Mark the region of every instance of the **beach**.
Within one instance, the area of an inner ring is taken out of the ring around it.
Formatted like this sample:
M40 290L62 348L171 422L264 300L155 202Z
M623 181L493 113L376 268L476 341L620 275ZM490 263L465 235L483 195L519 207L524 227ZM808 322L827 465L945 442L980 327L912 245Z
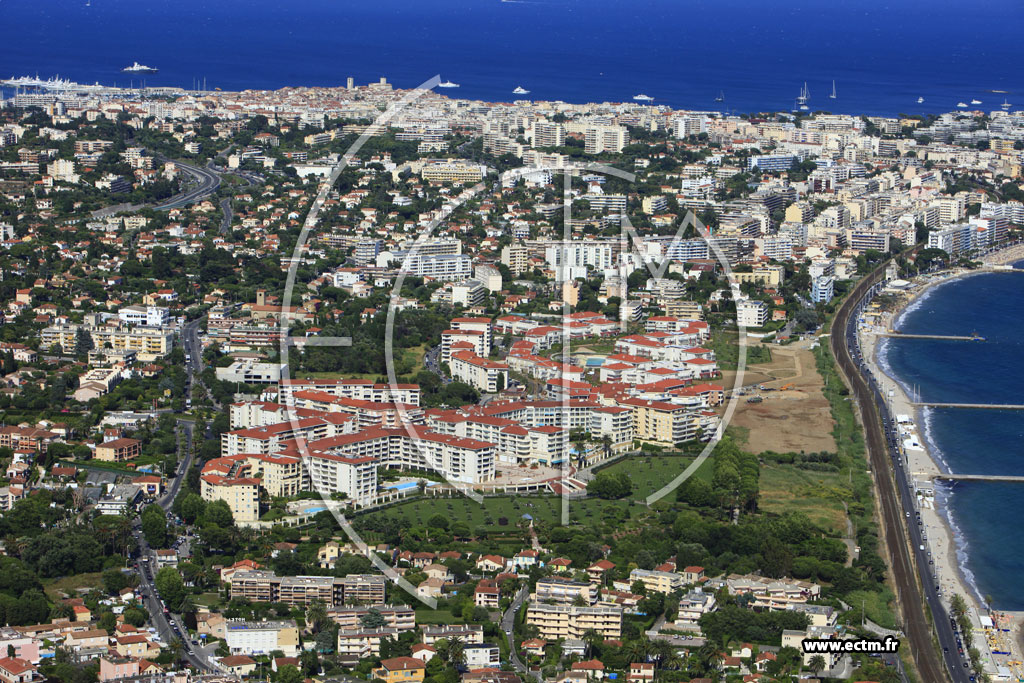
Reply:
M880 335L898 330L904 314L917 309L941 285L985 271L959 270L919 278L911 282L909 287L885 292L897 298L898 303L887 310L872 310L859 325L858 333L864 358L889 404L890 413L898 423L902 463L916 491L915 500L932 564L929 568L935 576L943 602L948 609L952 595L959 594L967 601L975 631L973 641L992 680L1016 680L1024 671L1020 664L1024 650L1019 639L1023 613L993 612L986 607L966 566L966 556L962 538L948 504L949 491L947 484L935 482L935 475L950 471L929 442L930 409L917 407L885 361L884 345L887 338ZM914 514L911 510L909 522L913 522Z

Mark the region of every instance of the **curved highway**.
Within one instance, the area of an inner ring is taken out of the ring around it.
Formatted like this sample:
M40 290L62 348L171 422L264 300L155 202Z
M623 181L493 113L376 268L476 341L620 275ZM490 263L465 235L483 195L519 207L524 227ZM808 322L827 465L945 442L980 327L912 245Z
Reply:
M187 164L179 161L158 156L156 160L172 163L177 170L190 176L198 182L197 186L189 190L174 196L165 202L154 207L157 211L183 207L201 200L215 192L220 185L221 179L218 173L208 168Z
M857 338L857 324L860 313L880 287L886 263L859 282L837 311L831 330L830 344L839 369L849 384L856 399L865 435L865 443L877 490L891 569L903 617L904 631L922 680L930 683L952 679L956 683L968 683L972 678L963 658L957 654L959 641L946 610L939 597L936 582L928 568L927 546L922 538L922 527L916 514L913 491L898 449L895 426L879 387L863 363ZM933 618L934 632L925 610L927 605ZM942 651L942 656L935 650L935 636Z

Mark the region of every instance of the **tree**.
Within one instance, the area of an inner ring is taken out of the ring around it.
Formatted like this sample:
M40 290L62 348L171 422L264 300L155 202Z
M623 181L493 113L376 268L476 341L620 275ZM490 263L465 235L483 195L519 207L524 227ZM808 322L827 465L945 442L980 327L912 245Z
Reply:
M367 629L377 629L387 625L387 620L378 609L371 607L367 612L367 613L360 617L360 622L363 627Z
M302 672L295 666L289 664L281 667L277 673L277 683L301 683L304 679Z
M808 669L816 675L826 668L826 663L824 657L818 653L811 658L808 664Z
M216 500L207 505L204 512L204 522L224 528L234 526L233 515L229 506L225 500Z
M172 567L164 567L158 571L155 580L155 585L158 592L165 604L171 607L177 607L181 604L186 592L182 578L178 570Z
M305 617L306 625L315 633L321 631L328 622L328 617L325 605L321 600L313 600L308 606Z
M181 518L186 524L192 524L196 522L204 512L205 506L205 502L198 493L188 492L182 499L178 511Z
M632 491L632 483L628 475L624 472L613 474L606 472L599 472L587 486L587 492L599 498L608 499L620 499L629 495Z
M115 569L104 571L102 577L104 588L111 595L119 593L123 589L129 586L129 582L128 578L122 571Z
M142 530L147 542L151 547L158 548L163 548L167 542L167 525L166 514L160 506L152 504L144 509L141 515L141 522Z

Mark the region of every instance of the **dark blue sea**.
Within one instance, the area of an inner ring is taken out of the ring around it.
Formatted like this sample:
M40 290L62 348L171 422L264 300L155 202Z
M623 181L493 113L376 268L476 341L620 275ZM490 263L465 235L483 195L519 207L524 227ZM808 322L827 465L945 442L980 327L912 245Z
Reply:
M1024 78L1020 70L1019 30L1024 24L1024 5L1018 0L988 0L979 6L957 0L637 0L293 0L0 0L0 77L35 75L122 86L141 81L120 71L135 61L158 68L160 73L144 77L147 85L191 87L198 82L228 90L306 85L342 85L350 75L360 84L386 77L399 87L412 87L438 74L463 86L445 92L451 96L509 102L517 85L531 90L530 98L573 102L628 101L641 92L673 107L743 112L790 110L804 82L808 85L812 110L886 115L951 111L959 101L980 100L984 109L1008 100L1024 107ZM829 99L834 80L837 98ZM713 101L723 91L724 104Z
M1024 404L1020 389L1024 371L1024 270L1011 273L984 273L938 285L912 304L897 322L902 332L924 334L978 334L986 338L984 342L888 339L879 348L879 360L888 373L925 402ZM937 492L948 506L962 569L979 597L992 596L994 608L1024 611L1024 595L1017 589L1024 576L1024 527L1021 523L1024 483L960 482L940 487ZM947 471L970 474L1024 475L1024 411L926 408L923 416L925 441Z

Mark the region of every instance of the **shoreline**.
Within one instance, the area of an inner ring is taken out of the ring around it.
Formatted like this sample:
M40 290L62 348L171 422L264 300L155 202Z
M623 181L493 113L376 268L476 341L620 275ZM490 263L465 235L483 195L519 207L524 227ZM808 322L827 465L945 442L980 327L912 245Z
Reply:
M879 334L897 328L902 318L940 286L992 270L985 268L976 270L956 270L915 278L913 288L903 294L895 307L878 315L875 320L859 323L857 331L865 361L890 404L890 414L895 421L898 415L906 419L898 426L903 465L915 489L914 496L930 558L935 562L929 568L941 590L941 599L948 611L952 594L960 594L967 604L975 628L974 645L980 650L987 673L995 673L995 666L1013 666L1008 663L1024 659L1021 631L1024 614L992 609L986 605L967 564L971 545L959 530L951 507L952 486L935 480L936 475L951 471L928 436L927 422L930 418L927 407L914 406L908 391L884 361L885 344L890 339ZM980 619L984 615L1005 624L1016 637L1009 638L1009 655L993 656L989 639ZM1024 259L1021 244L991 254L985 265L1008 264Z

